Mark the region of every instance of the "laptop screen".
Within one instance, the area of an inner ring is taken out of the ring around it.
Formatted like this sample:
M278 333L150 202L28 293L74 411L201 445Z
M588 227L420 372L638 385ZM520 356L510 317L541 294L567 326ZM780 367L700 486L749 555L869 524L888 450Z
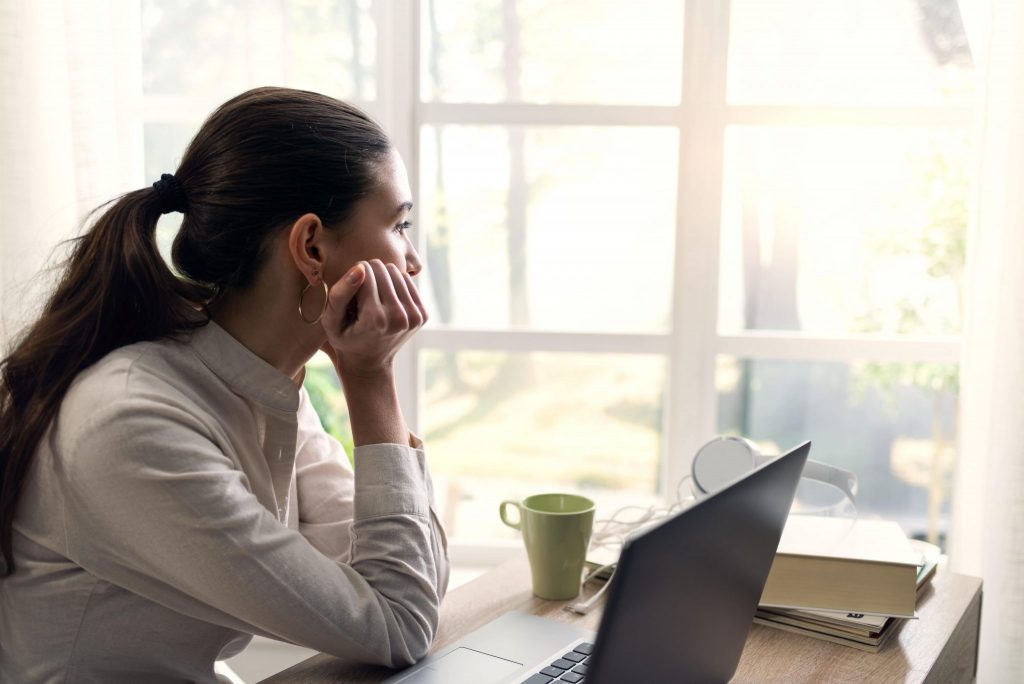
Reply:
M629 681L662 681L725 682L734 675L790 509L811 444L807 441L636 538L623 548L600 626L588 681L595 684Z

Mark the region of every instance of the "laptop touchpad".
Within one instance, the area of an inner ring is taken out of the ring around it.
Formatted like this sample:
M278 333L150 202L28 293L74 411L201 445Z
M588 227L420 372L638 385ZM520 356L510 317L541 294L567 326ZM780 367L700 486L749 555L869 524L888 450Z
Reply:
M460 647L407 678L400 680L404 684L478 684L490 682L497 682L519 670L522 666L518 663L467 648Z

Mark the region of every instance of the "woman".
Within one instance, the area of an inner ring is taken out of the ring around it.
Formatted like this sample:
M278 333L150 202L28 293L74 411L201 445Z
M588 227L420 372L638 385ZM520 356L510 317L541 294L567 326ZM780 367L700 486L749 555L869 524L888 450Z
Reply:
M216 110L189 145L176 173L119 198L77 242L60 282L41 314L2 363L0 478L0 682L214 682L213 661L239 653L255 633L357 660L401 667L423 657L432 641L448 579L447 542L436 514L422 443L407 430L398 402L391 359L427 318L412 280L422 265L407 235L410 191L402 161L381 129L359 110L321 94L281 88L258 88L235 97ZM355 445L353 473L340 444L325 434L302 386L304 365L319 348L331 356L346 397ZM159 256L154 235L158 217L173 210L185 215L171 250L176 276Z

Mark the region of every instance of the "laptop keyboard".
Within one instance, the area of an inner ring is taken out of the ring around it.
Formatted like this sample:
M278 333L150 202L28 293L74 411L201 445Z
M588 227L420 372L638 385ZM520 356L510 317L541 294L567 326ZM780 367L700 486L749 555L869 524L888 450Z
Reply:
M555 660L535 674L524 680L522 684L545 684L566 682L570 684L577 684L584 681L587 673L588 662L593 650L593 643L580 643L571 650Z

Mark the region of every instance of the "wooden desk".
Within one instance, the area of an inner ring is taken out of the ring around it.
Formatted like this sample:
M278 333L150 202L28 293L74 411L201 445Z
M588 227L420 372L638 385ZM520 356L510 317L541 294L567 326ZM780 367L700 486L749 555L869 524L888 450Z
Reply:
M972 682L975 678L982 593L980 579L940 571L918 603L919 620L907 621L898 633L880 652L876 654L753 624L747 640L733 683L855 682L859 684L870 682ZM525 553L449 593L443 605L440 627L433 649L441 648L510 609L547 616L597 631L600 615L598 609L583 617L562 610L565 602L541 600L532 595ZM329 682L379 682L393 672L379 667L353 665L321 653L265 680L260 684L325 684ZM584 597L598 589L589 587Z

